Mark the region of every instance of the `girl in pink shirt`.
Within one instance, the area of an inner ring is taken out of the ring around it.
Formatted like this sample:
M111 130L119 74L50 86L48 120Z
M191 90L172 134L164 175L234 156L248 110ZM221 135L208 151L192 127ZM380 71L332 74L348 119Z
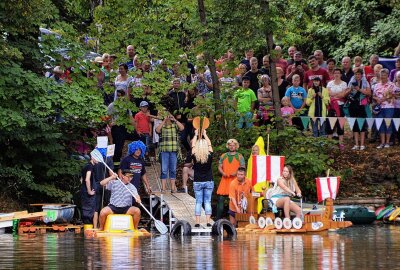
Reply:
M289 97L286 96L282 98L281 103L283 107L281 107L281 113L284 120L285 124L292 125L292 116L295 112L293 108L289 105L290 103Z

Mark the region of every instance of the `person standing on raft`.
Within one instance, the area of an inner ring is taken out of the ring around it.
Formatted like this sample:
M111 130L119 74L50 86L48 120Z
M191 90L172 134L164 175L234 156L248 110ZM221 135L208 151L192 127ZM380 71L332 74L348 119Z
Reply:
M96 208L96 195L95 197L96 183L94 177L94 166L97 162L92 156L90 160L82 169L81 172L81 192L82 214L82 220L84 224L94 224L94 229L98 225L92 223L95 221L93 220Z
M239 167L245 167L245 160L242 154L238 153L237 151L239 147L239 142L235 139L229 139L226 144L229 151L220 156L218 169L222 176L217 192L219 196L217 206L217 220L222 218L224 214L224 208L225 202L229 197L229 191L230 185L233 179L235 179L237 171Z
M192 141L192 153L194 176L193 185L196 201L195 210L196 222L195 227L200 227L200 223L201 209L203 202L206 216L207 227L211 227L211 213L212 215L211 200L212 194L214 187L214 182L212 172L212 165L213 151L212 147L211 142L206 133L206 130L203 131L202 136L204 138L198 138L199 134L199 130L195 130L195 135Z
M109 188L111 192L110 204L102 209L100 213L100 231L104 230L104 226L106 221L107 216L111 214L127 214L132 215L133 219L134 228L138 230L138 225L140 220L141 214L140 209L132 205L132 193L134 196L134 198L137 203L141 203L141 199L135 186L130 183L133 177L133 175L129 169L121 171L122 176L121 181L115 180L117 177L116 173L100 182L103 187L109 184ZM131 192L126 189L128 188Z

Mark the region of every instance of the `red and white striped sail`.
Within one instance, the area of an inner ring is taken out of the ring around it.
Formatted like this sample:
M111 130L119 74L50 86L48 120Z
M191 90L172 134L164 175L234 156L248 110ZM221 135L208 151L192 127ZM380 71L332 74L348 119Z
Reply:
M340 177L318 177L320 178L316 178L317 192L318 198L318 202L320 202L328 198L336 199L336 197L338 193L340 182Z
M252 158L252 184L253 186L258 183L267 181L271 182L275 182L281 175L284 166L285 158L284 156L257 156L253 155Z

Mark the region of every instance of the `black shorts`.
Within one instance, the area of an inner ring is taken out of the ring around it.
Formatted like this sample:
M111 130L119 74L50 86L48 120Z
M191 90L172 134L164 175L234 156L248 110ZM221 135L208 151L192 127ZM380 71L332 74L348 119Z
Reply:
M117 207L111 204L109 204L108 207L112 210L114 214L126 214L128 210L131 206L119 207Z

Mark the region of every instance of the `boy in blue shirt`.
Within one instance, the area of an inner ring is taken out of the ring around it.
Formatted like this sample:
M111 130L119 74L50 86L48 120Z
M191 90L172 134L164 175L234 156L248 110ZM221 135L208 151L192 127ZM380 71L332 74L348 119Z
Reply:
M306 114L304 107L305 107L306 103L307 94L306 90L302 87L300 85L301 80L299 75L295 74L292 78L293 86L289 87L284 95L290 98L290 105L294 110L296 114L301 116ZM298 128L303 129L302 126L301 119L297 117L296 116L293 120L293 124L297 126Z

